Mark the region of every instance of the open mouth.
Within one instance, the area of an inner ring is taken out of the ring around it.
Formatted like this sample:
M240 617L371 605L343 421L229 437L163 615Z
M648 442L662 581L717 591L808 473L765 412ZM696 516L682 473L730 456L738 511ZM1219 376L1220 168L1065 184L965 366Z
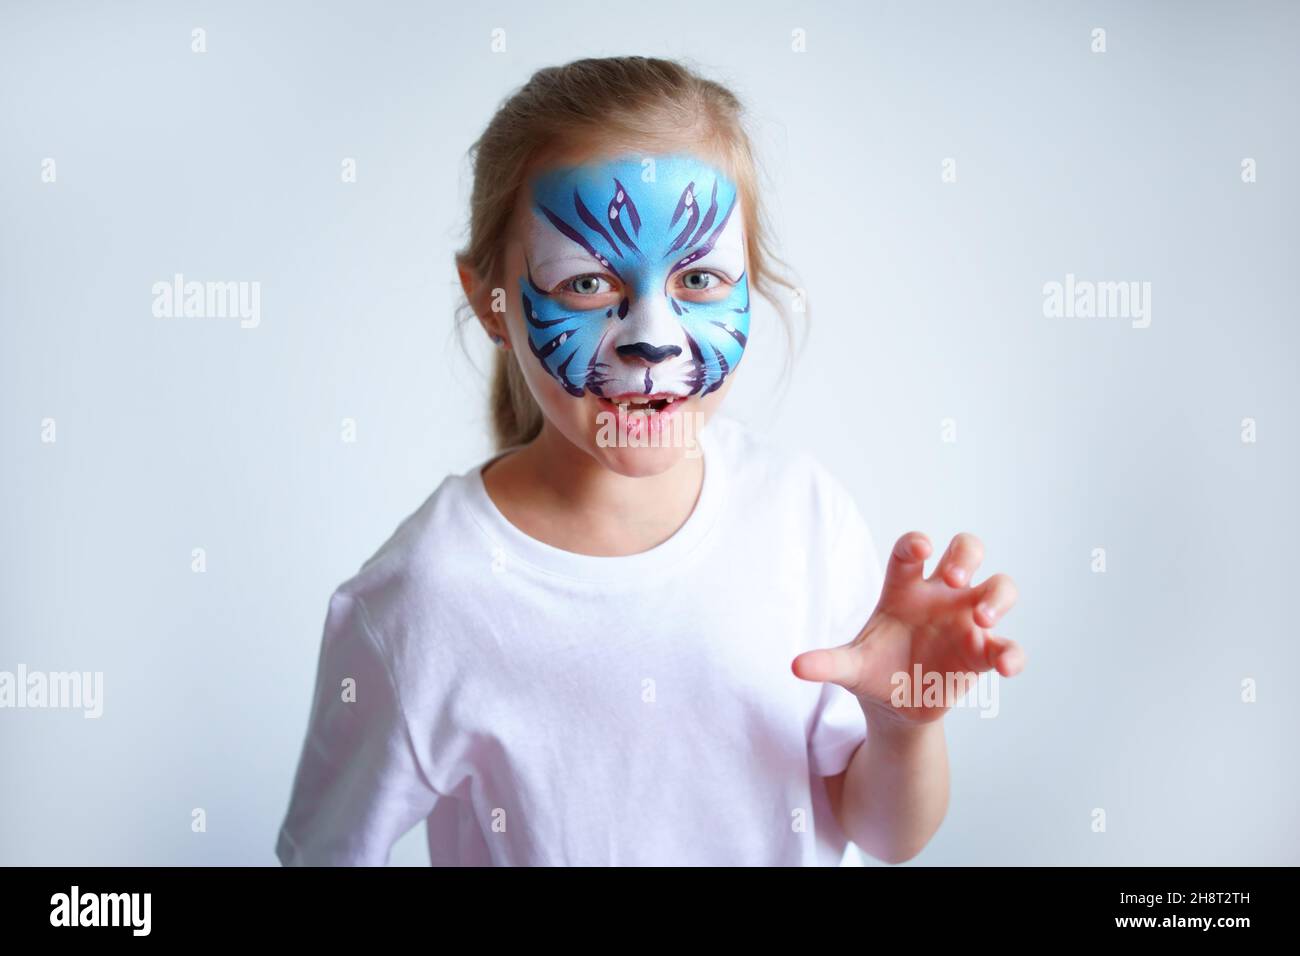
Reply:
M626 414L638 412L656 415L670 412L681 407L688 397L667 392L649 395L624 395L608 397L600 397L601 404L609 410L622 411Z

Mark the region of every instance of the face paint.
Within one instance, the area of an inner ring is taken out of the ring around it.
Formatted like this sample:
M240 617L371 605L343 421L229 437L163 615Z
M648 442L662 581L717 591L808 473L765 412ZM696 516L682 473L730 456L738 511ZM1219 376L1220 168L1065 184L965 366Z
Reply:
M571 395L579 397L588 392L607 399L627 395L685 398L715 391L738 365L747 341L750 314L742 217L736 186L723 172L688 155L656 157L646 182L640 157L547 171L534 179L521 297L531 351L546 371Z

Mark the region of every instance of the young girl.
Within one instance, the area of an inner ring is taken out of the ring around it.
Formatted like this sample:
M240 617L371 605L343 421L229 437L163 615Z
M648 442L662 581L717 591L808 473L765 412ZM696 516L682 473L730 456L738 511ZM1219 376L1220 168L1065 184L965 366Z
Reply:
M276 850L283 864L385 864L393 843L423 818L434 865L807 865L840 863L847 838L883 861L906 861L925 845L945 815L949 786L941 717L952 702L899 693L913 674L1017 673L1024 659L1016 644L989 632L1016 599L1007 576L971 583L982 551L975 537L957 535L927 579L931 542L914 532L897 541L882 579L871 536L851 496L810 457L786 454L739 422L718 415L749 339L751 292L777 302L750 146L734 95L670 61L630 57L581 61L539 72L501 107L476 145L470 242L457 261L468 304L497 347L490 402L498 454L479 466L447 478L329 603L307 736Z

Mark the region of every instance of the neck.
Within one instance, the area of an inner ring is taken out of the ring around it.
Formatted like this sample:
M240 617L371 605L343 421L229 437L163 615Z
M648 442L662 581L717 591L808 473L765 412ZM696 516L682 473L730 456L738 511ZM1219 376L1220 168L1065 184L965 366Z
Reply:
M685 457L663 472L651 476L631 477L615 472L573 444L547 421L538 437L527 446L495 463L484 475L484 482L495 504L512 523L531 536L565 550L594 555L611 556L639 553L663 542L679 529L694 509L702 484L704 464L701 456Z

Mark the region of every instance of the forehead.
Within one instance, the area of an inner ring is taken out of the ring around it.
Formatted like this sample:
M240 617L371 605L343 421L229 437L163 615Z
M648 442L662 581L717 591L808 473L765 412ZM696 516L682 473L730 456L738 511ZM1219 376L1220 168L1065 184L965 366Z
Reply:
M715 180L730 190L734 190L735 184L721 164L712 159L684 151L652 154L634 153L595 156L579 160L557 161L534 170L528 178L529 194L534 201L554 196L559 189L569 193L577 188L585 196L589 191L598 194L609 187L615 179L649 201L670 197L675 201L686 187L695 182L697 190L710 188Z
M629 153L545 166L529 176L523 237L535 263L554 266L557 276L544 269L542 278L556 279L564 267L585 264L613 272L619 279L675 271L693 263L718 267L738 278L744 271L744 230L737 186L720 166L688 151L650 155Z
M536 217L544 215L543 208L574 210L574 197L579 196L595 215L604 216L610 203L622 203L618 193L621 187L632 199L639 212L642 208L653 218L672 217L687 190L701 200L701 212L707 211L716 187L719 202L728 208L734 203L733 226L741 226L743 221L737 186L721 159L680 149L653 153L632 152L593 154L569 154L540 164L528 174L516 207L516 219L523 237L528 236Z

